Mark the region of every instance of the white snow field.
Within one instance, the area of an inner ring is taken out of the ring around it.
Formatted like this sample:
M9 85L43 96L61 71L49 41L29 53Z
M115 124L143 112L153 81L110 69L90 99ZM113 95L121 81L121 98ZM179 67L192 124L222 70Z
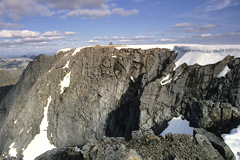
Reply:
M176 66L175 69L181 65L181 64L185 63L189 65L197 64L202 65L213 64L220 61L229 55L236 57L240 57L240 45L209 45L189 44L165 44L161 45L158 44L154 45L129 45L116 47L117 49L128 48L140 48L144 49L157 48L164 48L179 52L175 62Z
M47 137L48 119L47 121L48 108L51 102L51 95L50 97L49 95L48 100L46 107L44 107L44 116L41 122L40 127L40 133L36 135L29 145L27 147L23 152L23 159L26 160L32 160L34 159L45 152L54 148L56 148L55 146L50 143Z
M177 134L188 134L193 135L193 130L194 128L189 126L189 121L185 120L182 119L182 116L178 116L180 117L174 118L168 122L168 126L160 135L164 137L166 136L164 135L168 133Z
M235 155L236 156L236 160L240 160L240 124L237 128L230 130L232 131L228 134L223 134L221 135L225 142L230 148Z

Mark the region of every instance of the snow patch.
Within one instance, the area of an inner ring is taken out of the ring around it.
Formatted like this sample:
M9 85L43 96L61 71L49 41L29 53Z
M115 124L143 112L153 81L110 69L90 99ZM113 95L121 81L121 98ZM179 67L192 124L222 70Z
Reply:
M135 81L133 77L131 75L130 78L135 84Z
M69 62L71 61L67 61L66 65L63 67L63 69L68 68L69 68Z
M226 77L226 74L230 71L232 70L230 69L229 69L227 65L226 65L224 69L221 71L217 77L217 78Z
M161 85L165 85L171 82L172 81L172 77L171 79L169 79L170 75L169 74L160 81Z
M61 52L66 52L71 50L73 48L64 48L66 49L62 49L57 52L56 55Z
M16 124L18 120L16 119L14 122L14 124Z
M79 148L76 146L74 148L75 152L79 152L83 153L83 151Z
M67 73L63 79L60 84L61 87L60 92L61 90L60 94L62 94L63 93L65 88L69 87L70 83L70 78L71 72L70 72L68 73Z
M24 128L23 127L19 133L19 135L23 132Z
M12 157L10 156L15 157L17 157L17 151L15 147L14 148L15 142L13 142L9 147L9 156Z
M189 121L185 120L182 119L182 115L178 116L180 117L174 118L168 122L168 126L160 135L164 137L166 136L164 135L171 132L173 134L188 134L193 135L193 130L194 128L189 126Z
M182 72L178 74L174 79L174 81L176 81L182 73Z
M51 144L47 137L47 131L48 123L47 116L48 112L48 108L50 104L51 100L51 95L50 97L49 95L48 100L46 107L44 107L44 116L41 122L40 127L40 133L36 135L29 145L27 147L25 151L24 149L23 156L24 156L23 159L25 160L29 160L34 159L38 156L45 152L54 148L56 148L55 146Z
M75 56L79 51L80 53L80 50L84 47L79 47L81 48L76 48L72 55L73 56Z
M230 148L236 157L237 160L240 160L240 124L237 128L230 130L232 131L228 134L223 134L221 135L225 142Z
M32 126L27 132L28 133L32 130Z

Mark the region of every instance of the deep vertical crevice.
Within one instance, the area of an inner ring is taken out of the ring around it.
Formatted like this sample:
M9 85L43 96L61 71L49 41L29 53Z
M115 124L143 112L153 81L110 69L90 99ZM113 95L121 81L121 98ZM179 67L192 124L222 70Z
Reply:
M125 137L126 140L130 140L132 131L137 130L139 129L140 111L140 101L141 93L140 89L139 80L137 80L134 82L130 81L129 87L128 88L126 92L122 95L118 108L110 113L106 121L106 127L105 132L106 136L113 137Z

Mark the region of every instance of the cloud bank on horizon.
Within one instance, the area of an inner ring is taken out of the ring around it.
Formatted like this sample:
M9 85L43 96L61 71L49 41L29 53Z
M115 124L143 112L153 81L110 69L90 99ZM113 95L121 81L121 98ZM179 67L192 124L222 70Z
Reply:
M98 44L106 45L110 42L117 44L150 44L173 43L187 43L210 44L240 44L240 2L237 0L182 0L184 1L172 0L167 1L161 0L121 0L123 1L115 0L53 0L0 0L0 55L20 54L31 53L53 53L62 48L70 48L74 47Z

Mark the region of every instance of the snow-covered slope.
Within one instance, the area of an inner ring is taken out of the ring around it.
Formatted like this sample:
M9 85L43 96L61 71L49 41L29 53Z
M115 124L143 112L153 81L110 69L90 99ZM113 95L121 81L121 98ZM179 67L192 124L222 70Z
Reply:
M237 128L230 130L232 131L228 134L223 134L221 135L225 142L231 149L235 155L237 160L240 160L240 124Z
M202 65L213 64L223 59L227 56L230 55L235 57L240 57L240 45L208 45L188 44L167 44L161 45L158 44L154 45L131 45L115 47L118 49L125 48L140 48L144 49L157 48L165 48L178 52L178 55L176 59L176 66L175 68L179 67L181 64L186 63L189 65L197 64Z

